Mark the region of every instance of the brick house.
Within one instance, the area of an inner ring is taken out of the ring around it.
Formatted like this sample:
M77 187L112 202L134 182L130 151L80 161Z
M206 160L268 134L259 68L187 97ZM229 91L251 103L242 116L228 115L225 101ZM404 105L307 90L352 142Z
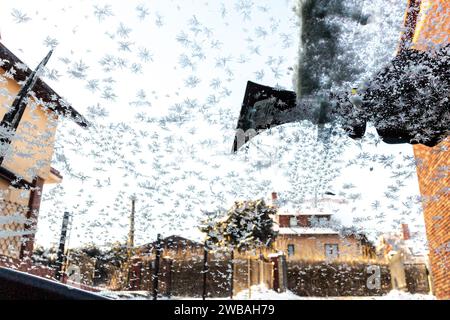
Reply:
M415 146L414 149L415 156L418 163L417 169L420 191L423 198L423 208L426 231L429 249L429 255L434 293L439 299L450 299L450 194L449 190L450 180L449 170L450 166L450 138L433 148L421 146Z
M62 177L57 170L51 167L51 161L54 149L55 135L59 117L63 115L68 116L81 126L86 128L87 122L83 117L42 80L38 79L30 95L25 110L11 139L9 144L2 145L10 148L2 158L0 166L0 266L5 260L17 261L30 256L33 250L34 236L37 223L42 191L45 184L58 183L62 181ZM0 42L0 117L4 118L26 79L32 72L24 63Z
M434 291L437 298L442 299L450 299L450 194L449 190L450 180L449 172L450 164L450 139L448 138L432 148L421 145L414 145L414 153L417 163L417 171L420 191L423 198L423 207L426 231L429 248L429 254ZM449 43L450 25L450 2L446 0L409 0L408 9L405 15L405 24L409 30L405 35L405 40L411 43L414 49L425 51L431 51Z

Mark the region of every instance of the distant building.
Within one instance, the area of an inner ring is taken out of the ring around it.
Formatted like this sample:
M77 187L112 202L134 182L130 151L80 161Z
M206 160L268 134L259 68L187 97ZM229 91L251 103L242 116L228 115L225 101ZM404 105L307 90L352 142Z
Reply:
M62 182L62 177L57 170L51 167L51 160L53 155L56 129L60 115L67 115L82 127L88 126L86 120L42 80L38 79L32 90L33 94L30 98L10 144L2 145L11 148L2 159L0 166L0 256L18 259L31 255L33 249L34 237L43 188L45 184ZM25 64L0 42L0 120L4 118L24 82L32 72Z
M172 280L172 276L174 272L180 273L181 268L183 271L183 275L187 274L187 282L192 283L198 282L197 275L192 275L193 271L191 267L193 264L202 266L204 251L204 246L200 243L177 235L174 235L163 238L158 242L158 240L133 248L134 255L130 258L130 264L123 264L120 269L116 270L109 276L111 280L109 285L111 289L144 290L151 291L153 284L153 278L155 270L155 262L156 250L160 248L159 277L159 291L169 293Z
M376 248L379 259L390 265L391 280L393 289L415 291L421 290L421 292L428 293L430 288L430 282L428 253L422 241L424 235L417 233L411 233L408 224L402 224L400 231L387 233L380 236L379 241Z
M174 259L190 259L194 257L203 257L204 249L203 244L177 235L173 235L165 238L161 239L160 244L162 250L161 257L164 257ZM137 250L140 257L146 257L154 258L154 251L157 246L157 241L156 241L140 246Z
M330 223L332 214L328 212L321 212L319 209L306 212L301 211L283 210L283 208L279 208L278 212L274 218L278 235L275 242L274 248L278 251L283 251L286 255L287 261L301 260L320 261L365 261L375 258L375 247L370 243L365 235L353 232L339 232L331 227ZM273 192L272 197L274 205L278 204L277 194Z
M408 224L402 224L400 231L386 233L380 236L376 249L378 257L387 261L393 252L400 252L403 254L405 263L427 264L428 260L427 256L428 252L425 247L421 242L423 238L423 235L416 232L411 234Z

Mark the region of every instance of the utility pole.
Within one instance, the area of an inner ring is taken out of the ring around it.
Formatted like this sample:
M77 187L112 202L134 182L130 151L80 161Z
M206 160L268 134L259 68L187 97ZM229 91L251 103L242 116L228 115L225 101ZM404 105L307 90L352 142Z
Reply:
M154 273L153 276L153 300L157 300L158 291L159 277L158 279L160 266L161 248L161 235L159 234L158 233L155 249L156 250L155 255Z
M69 222L70 214L68 211L64 212L60 238L59 245L57 253L57 257L55 271L55 278L60 282L63 274L63 267L65 259L65 255L64 255L67 232Z
M127 243L127 267L126 269L127 275L126 283L127 289L130 285L130 274L132 269L131 267L132 263L131 259L132 259L134 244L135 222L135 205L136 197L133 195L131 198L131 209L130 220L130 224Z
M248 298L251 299L251 259L249 255L248 257L248 280L247 278L248 284L247 282L248 288Z
M132 255L134 246L134 242L135 224L135 205L136 197L132 195L131 200L131 206L130 223L130 227L128 237L128 242L127 251L128 259L130 259Z
M203 290L202 297L204 301L206 299L207 291L207 272L209 271L208 262L208 253L207 242L205 239L204 246L204 250L203 269Z
M233 299L234 283L234 246L231 251L231 257L230 261L231 267L230 284L230 299Z

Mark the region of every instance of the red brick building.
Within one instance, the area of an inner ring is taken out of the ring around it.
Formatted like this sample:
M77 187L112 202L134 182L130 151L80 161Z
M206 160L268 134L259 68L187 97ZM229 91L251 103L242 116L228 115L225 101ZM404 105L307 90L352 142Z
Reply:
M434 287L434 294L441 299L450 299L450 173L450 139L447 140L433 148L421 146L415 146L414 151L418 164L417 169L420 191L423 197L423 207L429 251L429 255L431 266L431 270Z
M450 137L431 149L422 145L414 145L414 152L417 162L417 169L420 191L423 197L423 209L430 255L431 272L434 285L434 294L440 299L450 299L450 179L449 173L450 165ZM424 51L431 51L443 45L448 45L450 30L450 2L446 0L409 0L409 7L405 19L406 31L402 39L412 42L413 48Z

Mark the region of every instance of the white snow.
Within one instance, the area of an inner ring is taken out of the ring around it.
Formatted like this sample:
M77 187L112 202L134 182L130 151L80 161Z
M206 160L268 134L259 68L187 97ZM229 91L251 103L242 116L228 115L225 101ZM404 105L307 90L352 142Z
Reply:
M251 286L250 293L248 289L240 292L233 298L239 300L294 300L299 300L304 298L297 295L288 290L284 292L279 293L271 289L269 289L264 285L259 285L255 286Z
M264 285L251 286L250 295L248 289L240 292L234 298L238 300L436 300L435 296L423 294L413 294L406 292L395 290L390 291L387 295L381 296L352 296L330 297L309 297L299 296L288 290L284 292L279 293L271 289L269 289Z
M123 300L148 300L152 299L152 295L147 291L112 291L107 290L99 292L100 295L105 296L109 298Z
M284 292L277 292L268 288L264 285L256 285L251 287L250 294L248 289L241 291L233 297L233 300L434 300L437 298L433 295L421 294L413 294L406 292L394 290L383 296L351 296L329 297L313 297L299 296L288 290ZM150 292L144 291L103 291L98 293L110 298L124 300L152 300L153 298ZM201 300L201 298L196 298L184 296L174 296L170 298L164 296L162 297L158 297L158 300ZM231 298L227 297L228 298L207 298L207 300L228 300Z
M410 293L397 290L391 290L387 295L379 297L375 297L378 299L381 300L436 300L436 297L432 295L420 294L412 294Z
M297 235L322 234L338 234L340 233L330 228L319 228L299 227L280 227L277 232L281 235Z

